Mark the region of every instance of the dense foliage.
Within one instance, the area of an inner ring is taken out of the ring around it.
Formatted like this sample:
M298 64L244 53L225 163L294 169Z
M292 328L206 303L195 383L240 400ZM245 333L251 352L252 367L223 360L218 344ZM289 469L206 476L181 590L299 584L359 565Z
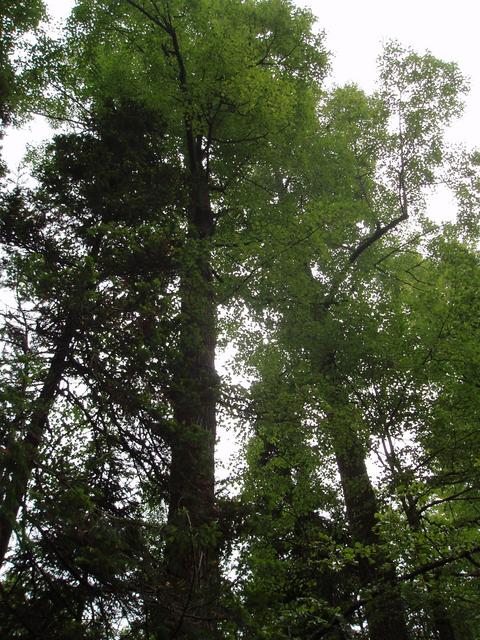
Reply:
M378 92L368 96L355 85L324 89L329 59L310 13L285 0L79 0L60 37L32 36L43 14L41 3L8 3L0 11L3 26L1 128L17 114L44 113L58 128L52 140L30 154L29 186L3 184L0 203L0 233L3 289L0 424L0 629L4 638L163 640L185 639L480 640L479 384L480 362L479 154L447 147L444 129L461 112L466 83L456 65L388 43L380 57ZM459 202L456 220L439 225L429 217L428 196L438 184L447 184ZM216 483L220 433L236 440L236 462L226 479ZM31 31L21 50L19 36Z

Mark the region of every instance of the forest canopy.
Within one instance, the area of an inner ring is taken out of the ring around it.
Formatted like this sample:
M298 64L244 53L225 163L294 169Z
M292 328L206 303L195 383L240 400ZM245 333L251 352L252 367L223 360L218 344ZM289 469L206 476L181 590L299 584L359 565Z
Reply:
M40 113L56 128L51 138L28 153L27 178L14 180L0 164L1 361L0 367L0 632L7 639L96 640L387 640L480 640L480 322L480 151L446 144L445 131L461 113L468 84L456 64L388 41L379 57L377 90L369 95L354 84L332 87L326 83L331 58L313 15L288 0L78 0L62 30L55 35L41 0L4 0L0 9L0 137L11 124ZM429 215L429 196L442 185L456 198L449 222L438 223ZM220 476L221 437L236 442L235 464Z

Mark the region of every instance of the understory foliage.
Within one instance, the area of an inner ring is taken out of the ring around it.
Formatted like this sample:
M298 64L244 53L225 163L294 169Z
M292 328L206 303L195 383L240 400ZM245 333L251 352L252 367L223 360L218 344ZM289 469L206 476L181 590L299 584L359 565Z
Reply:
M328 56L311 14L287 0L79 0L60 35L33 35L45 13L40 2L2 4L0 131L25 112L41 113L57 128L51 140L28 154L28 181L1 181L0 230L3 302L0 372L0 628L3 638L69 640L280 640L284 639L371 640L480 640L480 395L479 153L446 145L444 131L461 112L466 83L456 65L388 43L379 59L378 90L370 96L354 85L325 89ZM458 200L446 223L433 222L428 198L438 184L447 185ZM216 483L216 468L225 448L218 435L236 442L235 463L226 479Z

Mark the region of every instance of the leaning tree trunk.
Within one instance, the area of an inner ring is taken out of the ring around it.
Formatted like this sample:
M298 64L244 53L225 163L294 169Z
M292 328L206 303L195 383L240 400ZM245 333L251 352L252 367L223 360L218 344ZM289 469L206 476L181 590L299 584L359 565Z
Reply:
M395 571L380 546L381 541L376 530L378 506L375 494L366 467L363 448L353 426L342 423L338 424L333 420L331 426L331 436L337 464L341 480L350 532L354 541L369 549L372 555L358 557L358 570L360 582L367 595L365 608L369 631L370 640L408 640L409 636L406 625L404 608L396 579Z
M173 387L173 405L176 428L171 447L170 494L168 519L169 535L165 550L167 579L171 595L164 604L169 608L163 623L169 638L182 638L215 637L215 608L218 595L218 562L214 483L215 478L214 451L216 432L216 406L218 382L214 361L217 335L216 320L216 309L211 266L211 240L214 230L214 219L209 199L207 177L196 163L197 172L193 172L190 196L189 226L184 265L179 289L181 298L179 352Z
M52 347L53 353L39 394L32 406L29 421L24 421L26 432L16 452L7 452L2 477L0 512L0 567L3 566L20 508L25 499L30 479L38 461L39 450L43 444L51 409L57 397L60 384L67 368L75 334L83 325L85 318L85 310L84 306L88 293L93 290L94 284L92 277L92 263L85 261L86 271L80 270L78 274L78 287L73 291L66 307L63 325ZM95 265L101 241L98 237L93 243L92 251L89 255Z
M27 487L37 460L38 451L44 439L44 435L48 422L49 413L57 395L59 385L64 374L71 343L74 335L76 325L73 314L69 314L61 332L40 393L34 404L27 431L17 452L11 452L6 457L4 477L4 485L1 489L2 495L2 501L0 505L0 567L3 565L20 508L24 500L27 491Z
M427 585L428 599L428 607L432 625L435 635L436 640L458 640L442 595L438 591L436 585ZM416 502L413 496L407 490L407 494L402 499L402 506L410 529L415 533L419 532L421 525L421 516L417 508ZM393 477L395 477L399 470L395 463L397 458L394 453L389 459L390 467ZM434 576L437 580L440 576L440 572Z
M451 622L449 614L445 606L442 598L436 594L430 588L429 593L430 604L432 613L432 620L435 630L437 640L458 640Z

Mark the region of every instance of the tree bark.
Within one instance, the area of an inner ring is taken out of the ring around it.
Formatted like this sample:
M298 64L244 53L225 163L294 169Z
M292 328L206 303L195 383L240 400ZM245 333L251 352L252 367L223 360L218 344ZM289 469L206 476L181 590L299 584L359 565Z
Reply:
M166 624L170 638L182 638L215 637L215 613L219 581L214 483L215 479L214 452L216 433L216 410L218 379L215 369L215 351L217 338L216 317L216 304L213 285L210 242L214 231L214 218L209 198L207 177L196 162L191 184L189 222L185 267L181 276L180 291L181 300L179 354L172 396L176 428L171 449L170 494L168 519L169 535L165 551L167 575L172 594Z
M457 640L457 638L448 613L441 598L437 596L431 591L430 594L430 598L433 624L436 632L436 636L438 640Z
M428 606L432 624L436 640L458 640L443 600L440 594L435 592L435 588L427 583L428 599ZM410 529L414 532L418 532L421 525L421 516L412 495L407 494L402 501L403 509ZM393 475L397 472L397 468L393 463L393 458L390 461L390 467Z
M366 592L371 589L376 591L366 606L366 615L371 640L408 640L409 636L406 624L404 607L396 580L395 570L380 547L381 541L376 530L378 506L375 494L366 468L363 448L353 426L332 424L332 440L337 464L341 480L350 532L353 540L370 549L370 555L360 557L358 561L358 572L361 585Z
M71 343L75 332L76 324L71 313L65 323L59 338L53 355L40 393L33 409L28 430L21 444L19 456L14 455L7 458L6 467L4 475L5 485L2 489L2 502L0 506L0 567L3 565L20 507L25 497L28 484L35 466L39 448L42 443L48 420L49 413L57 394L59 385L64 374Z

